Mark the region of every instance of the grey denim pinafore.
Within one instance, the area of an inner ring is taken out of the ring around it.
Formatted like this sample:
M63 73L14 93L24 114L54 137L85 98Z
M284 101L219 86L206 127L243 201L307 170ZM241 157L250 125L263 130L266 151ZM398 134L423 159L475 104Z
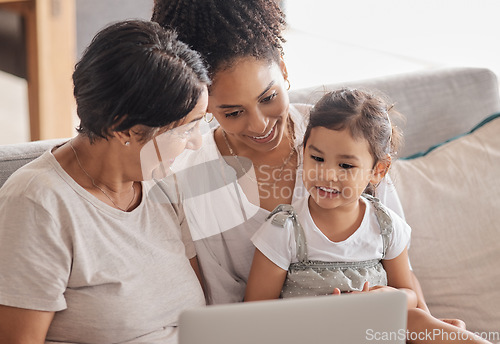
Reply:
M342 292L362 290L364 284L367 280L370 286L387 285L387 276L380 259L352 262L329 262L308 260L307 243L305 235L296 213L291 205L281 204L266 218L271 220L274 225L284 227L287 221L292 221L296 244L297 262L290 265L280 297L284 298L302 296L315 296L332 294L335 288L339 288ZM382 260L385 256L390 236L393 230L392 220L387 210L377 198L364 194L363 196L373 204L378 222L383 243Z

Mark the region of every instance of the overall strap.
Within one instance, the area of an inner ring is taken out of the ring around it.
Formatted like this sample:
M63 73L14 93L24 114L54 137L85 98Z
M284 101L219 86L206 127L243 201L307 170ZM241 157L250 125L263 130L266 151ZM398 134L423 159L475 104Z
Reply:
M370 201L373 205L375 209L375 213L380 227L381 234L383 241L383 252L382 259L385 259L387 249L389 244L390 236L393 230L393 224L392 219L386 207L382 204L378 198L372 196L367 194L363 194L363 196Z
M308 260L307 255L307 244L305 235L302 227L298 219L297 213L291 205L285 204L280 204L270 213L266 220L272 218L272 224L284 228L287 220L291 220L294 228L294 233L295 237L296 245L297 258L299 262L305 262Z

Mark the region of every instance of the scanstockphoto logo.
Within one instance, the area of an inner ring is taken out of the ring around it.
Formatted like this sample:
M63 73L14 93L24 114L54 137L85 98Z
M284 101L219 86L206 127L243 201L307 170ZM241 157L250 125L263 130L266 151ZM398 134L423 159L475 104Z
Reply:
M257 180L255 169L250 160L232 156L217 157L213 160L203 161L197 153L177 158L171 172L166 164L160 165L160 159L156 157L157 149L152 144L148 151L149 157L147 171L154 171L150 174L157 182L148 190L148 199L163 204L182 204L185 217L189 225L193 239L206 238L232 229L244 223L257 214L262 202L268 199L301 199L309 194L300 181L302 177L300 171L292 171L296 175L291 178L299 186L286 186L286 183L273 183L269 185L261 186L261 179ZM344 187L342 192L350 193L355 191ZM283 170L282 178L290 178ZM161 154L162 145L158 145ZM168 176L162 178L163 173ZM160 168L166 169L164 173Z
M401 329L397 331L379 331L372 329L367 329L366 332L366 337L365 337L368 342L375 342L373 343L379 342L384 343L388 341L405 341L406 339L407 330Z
M151 145L145 155L144 169L150 173L151 179L156 181L155 187L150 190L150 195L160 202L168 202L177 203L195 199L208 202L214 207L219 207L221 203L217 201L219 193L223 191L230 194L236 193L239 198L242 191L247 200L251 203L260 206L259 190L255 177L255 172L251 164L243 159L230 156L224 157L225 163L218 158L200 163L191 160L187 166L183 160L182 165L174 165L172 170L170 165L163 163L156 157L157 153L157 148ZM231 167L237 164L242 164L242 168L238 169ZM165 199L163 193L167 193L169 198ZM177 196L182 198L178 201ZM236 159L241 160L236 163Z
M426 341L430 342L435 341L436 343L445 341L462 342L469 342L471 339L471 335L475 339L483 339L495 344L500 344L500 332L496 331L488 332L468 332L459 330L450 332L440 329L424 330L426 331L417 332L401 329L397 331L379 331L372 329L366 329L366 339L368 343L375 343L379 342L381 343L403 341L421 342Z
M313 168L309 168L301 173L306 179L323 181L332 180L338 182L345 182L355 180L365 179L371 177L373 173L372 169L347 168L335 169L327 169L317 165ZM253 174L258 174L260 183L273 183L282 180L286 181L289 180L293 180L296 174L296 169L281 169L274 166L264 164L264 165L253 166L251 161L249 159L240 157L237 159L246 164L250 164L254 170Z
M323 180L334 177L336 185L342 185L335 190L344 198L349 198L364 192L364 187L359 189L343 184L351 180L365 179L372 170L350 169L335 171L319 168L310 169L297 173L296 169L281 169L275 166L263 165L255 166L250 159L243 157L227 156L199 163L195 161L190 164L183 162L182 166L174 163L174 172L170 168L174 159L168 157L173 155L167 150L175 144L171 136L163 135L147 144L141 153L141 160L143 168L143 174L152 179L159 180L163 183L176 183L183 198L188 199L213 192L225 187L233 188L239 186L251 204L259 206L262 200L273 199L289 199L293 197L300 198L306 196L307 192L305 188L296 188L294 184L300 185L297 179L304 177L309 180L316 180L324 184ZM317 195L319 197L328 197L327 193ZM290 186L286 186L289 181L296 181Z

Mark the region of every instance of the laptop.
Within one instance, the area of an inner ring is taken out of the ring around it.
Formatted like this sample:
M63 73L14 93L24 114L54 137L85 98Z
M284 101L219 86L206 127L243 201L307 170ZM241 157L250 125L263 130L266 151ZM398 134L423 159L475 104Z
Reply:
M407 309L406 296L402 291L393 292L348 294L297 298L209 306L185 311L179 317L179 344L282 344L384 343L405 344Z

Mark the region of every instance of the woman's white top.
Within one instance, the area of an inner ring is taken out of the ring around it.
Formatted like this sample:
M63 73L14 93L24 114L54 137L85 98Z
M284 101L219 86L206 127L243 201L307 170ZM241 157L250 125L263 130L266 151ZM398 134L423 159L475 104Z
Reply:
M314 222L309 210L308 203L309 195L292 204L302 227L307 241L307 255L309 260L329 262L356 262L385 259L389 260L398 257L407 246L410 238L411 230L407 223L390 209L388 211L392 221L392 229L386 249L385 256L383 256L384 248L380 227L373 204L362 196L361 200L366 206L362 221L358 229L345 240L338 242L333 242L327 238ZM294 228L291 221L287 221L285 228L277 226L268 220L261 227L252 238L254 245L271 261L284 270L288 270L290 264L298 262Z

